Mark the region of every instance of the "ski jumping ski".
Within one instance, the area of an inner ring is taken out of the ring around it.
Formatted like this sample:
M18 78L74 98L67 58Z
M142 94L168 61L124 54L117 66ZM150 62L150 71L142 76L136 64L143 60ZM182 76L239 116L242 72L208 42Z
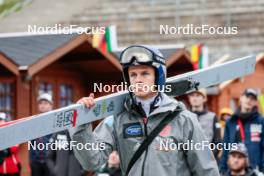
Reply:
M11 146L32 140L42 136L65 130L74 127L101 119L112 115L116 115L122 111L124 99L129 95L127 91L120 92L101 97L95 99L96 104L94 108L89 109L80 104L76 104L72 105L45 113L28 117L8 122L0 126L0 151ZM221 64L175 76L168 78L166 84L171 84L172 91L166 93L170 96L179 96L197 89L204 88L229 80L245 76L254 72L256 61L256 56L248 56Z

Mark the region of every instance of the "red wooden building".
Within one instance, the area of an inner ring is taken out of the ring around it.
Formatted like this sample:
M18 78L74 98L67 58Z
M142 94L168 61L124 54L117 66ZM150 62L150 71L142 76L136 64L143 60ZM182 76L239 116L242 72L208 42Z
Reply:
M264 53L260 53L262 54L257 55L256 65L256 69L254 73L245 77L229 81L223 83L218 86L219 90L219 94L217 96L213 96L212 101L212 109L219 113L221 109L221 108L228 107L233 108L231 109L235 110L239 104L239 98L243 92L246 88L253 88L257 89L260 93L264 94L264 80L263 82L264 76Z
M37 106L36 102L38 95L42 92L48 92L53 95L54 103L54 108L62 107L73 103L81 97L86 96L93 91L93 83L114 84L120 84L122 80L121 70L121 66L118 61L117 57L119 53L102 53L97 49L93 48L91 44L92 36L88 35L73 35L44 35L9 37L0 38L0 111L6 112L13 119L17 119L29 116L37 113ZM168 71L168 75L171 76L188 71L192 71L192 66L190 60L190 53L183 47L162 47L161 50L167 60ZM27 145L23 144L21 148L20 156L22 160L23 175L29 175ZM103 92L101 93L96 93L96 96L107 94Z

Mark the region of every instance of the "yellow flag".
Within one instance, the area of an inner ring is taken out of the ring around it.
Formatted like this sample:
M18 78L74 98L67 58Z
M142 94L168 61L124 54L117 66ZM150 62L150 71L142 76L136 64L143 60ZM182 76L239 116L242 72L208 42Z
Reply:
M263 95L259 95L258 98L260 106L262 113L263 115L264 113L264 95L262 94Z
M198 45L193 45L191 51L191 57L192 63L194 63L199 61L198 50Z
M102 41L104 35L99 33L97 33L93 35L92 43L92 47L94 48L98 48L100 44Z

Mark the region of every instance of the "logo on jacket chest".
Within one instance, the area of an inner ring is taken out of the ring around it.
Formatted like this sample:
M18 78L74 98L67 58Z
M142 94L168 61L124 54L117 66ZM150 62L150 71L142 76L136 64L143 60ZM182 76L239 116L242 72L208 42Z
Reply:
M124 138L142 137L143 137L143 130L141 124L138 122L134 123L128 123L123 125L123 134Z
M261 140L262 126L261 124L251 124L250 127L250 135L251 141L255 142L259 142Z

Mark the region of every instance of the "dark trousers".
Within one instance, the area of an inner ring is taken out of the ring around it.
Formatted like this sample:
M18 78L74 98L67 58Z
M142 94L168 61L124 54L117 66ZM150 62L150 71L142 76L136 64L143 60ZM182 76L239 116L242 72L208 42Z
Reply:
M50 173L48 168L46 164L47 163L33 162L33 160L30 164L31 170L31 176L50 176Z

